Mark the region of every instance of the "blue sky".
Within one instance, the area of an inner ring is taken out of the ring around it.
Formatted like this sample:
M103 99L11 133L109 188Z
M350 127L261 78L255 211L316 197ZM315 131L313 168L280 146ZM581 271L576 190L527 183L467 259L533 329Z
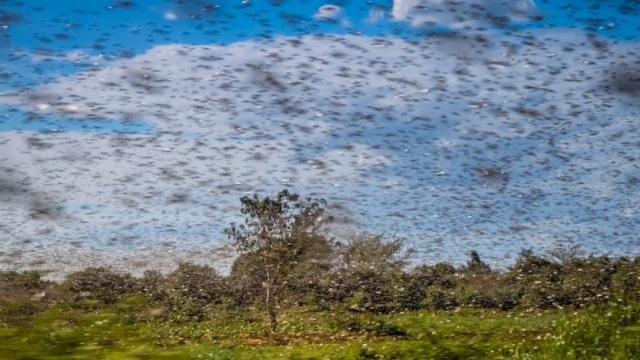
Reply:
M325 197L341 220L330 230L338 238L361 230L407 237L424 261L463 261L470 250L478 250L494 267L507 265L522 247L543 250L557 243L581 245L587 252L624 254L638 252L637 228L640 218L636 129L638 123L640 6L634 2L492 1L399 0L373 3L359 2L284 1L217 4L211 1L31 1L1 3L0 73L5 80L0 85L0 161L2 180L0 267L74 268L97 263L143 267L164 266L185 260L228 262L234 254L224 251L221 230L237 217L240 196L254 192L268 196L287 186L299 194ZM33 215L34 204L51 210L45 217Z

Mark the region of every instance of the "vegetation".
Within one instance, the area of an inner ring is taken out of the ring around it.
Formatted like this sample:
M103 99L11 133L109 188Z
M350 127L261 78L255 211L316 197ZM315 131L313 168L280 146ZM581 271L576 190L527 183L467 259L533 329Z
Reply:
M246 216L245 223L237 226L233 224L224 231L232 239L238 251L245 255L243 266L255 268L250 273L253 281L261 283L264 290L266 311L269 317L271 331L275 331L277 327L276 311L274 301L274 296L278 287L285 283L293 272L298 269L300 263L309 264L316 260L316 252L323 254L327 251L316 251L322 248L328 248L326 241L318 232L321 225L328 220L323 217L326 200L309 198L305 201L301 200L299 195L283 190L274 198L267 197L261 200L256 193L253 197L245 196L241 198L241 212Z
M141 278L104 268L89 268L69 275L61 282L46 281L42 272L0 272L0 359L104 358L109 359L238 359L247 358L334 359L561 359L640 359L640 258L583 256L576 248L554 249L552 254L539 254L524 249L512 267L499 271L490 268L474 250L467 264L457 267L447 263L423 264L408 268L411 251L402 238L386 239L380 235L360 234L331 243L319 229L326 218L323 199L305 199L284 190L274 198L244 197L242 211L247 217L245 224L226 229L241 253L226 276L207 265L184 263L168 274L148 270ZM265 312L268 322L260 320Z

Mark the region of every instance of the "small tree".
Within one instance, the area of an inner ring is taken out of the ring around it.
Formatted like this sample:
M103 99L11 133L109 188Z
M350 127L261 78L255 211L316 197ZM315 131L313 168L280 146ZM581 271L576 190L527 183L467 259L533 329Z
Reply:
M473 249L470 254L470 259L467 263L466 269L470 271L476 273L491 273L491 268L485 262L481 260L479 253Z
M338 267L347 270L374 270L381 273L386 273L399 272L407 265L410 258L414 253L414 249L410 247L406 247L406 241L402 238L395 238L387 242L381 234L356 234L347 239L347 243L343 245L339 245L338 258Z
M332 219L324 216L326 200L314 198L301 199L299 195L291 193L287 190L283 190L273 198L267 197L260 199L256 193L253 197L245 196L241 198L241 213L246 216L244 224L237 225L233 223L224 231L234 242L236 249L248 258L253 259L263 271L262 286L264 290L265 303L271 331L275 331L277 327L276 310L274 304L274 294L277 288L291 272L298 262L307 254L304 250L307 240L321 236L319 232L321 225Z
M566 264L572 260L585 256L584 252L579 244L571 243L572 242L566 243L559 241L555 241L547 250L548 257L557 264L562 265Z
M338 245L336 251L336 278L339 291L335 294L339 297L346 297L351 299L351 310L363 310L381 312L387 312L395 306L394 301L403 288L403 269L415 251L411 248L405 246L405 240L401 238L394 238L388 242L382 235L368 234L356 234L346 239L346 244Z

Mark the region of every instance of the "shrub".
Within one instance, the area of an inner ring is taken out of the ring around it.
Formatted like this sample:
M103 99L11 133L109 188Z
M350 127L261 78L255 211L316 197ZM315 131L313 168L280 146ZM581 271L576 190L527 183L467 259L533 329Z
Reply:
M523 293L523 288L510 283L507 277L500 273L496 272L484 272L478 273L474 271L470 273L467 268L462 272L458 273L458 285L456 293L458 293L462 304L475 307L490 309L510 310L519 305Z
M456 308L460 306L460 300L456 297L454 292L450 291L445 291L441 289L431 289L424 300L424 306L431 310L451 310Z
M63 285L65 289L75 294L77 298L87 298L94 299L106 304L112 304L119 300L123 295L132 294L141 290L138 282L130 274L119 274L103 267L96 268L92 266L83 270L68 275Z
M561 294L565 296L569 304L577 308L585 307L589 305L608 302L611 294L612 278L617 269L615 262L606 257L595 258L594 256L584 259L575 258L564 263L564 275L560 291Z
M405 290L400 297L400 306L405 309L414 310L427 306L428 301L424 301L430 289L438 289L443 291L447 291L455 288L457 284L457 280L455 276L456 270L453 266L447 263L439 263L432 266L423 265L419 266L407 275L405 282Z
M352 310L356 310L374 312L388 312L394 308L394 291L393 286L394 282L390 277L372 270L359 269L351 271L343 271L334 275L334 283L332 295L334 300L341 301L348 301Z
M169 295L168 289L166 287L166 278L159 271L153 270L147 270L143 273L143 277L139 281L140 287L145 296L156 302L160 302L164 301L168 299Z
M627 259L620 259L618 269L612 277L612 291L616 296L629 302L640 302L640 256L631 262Z
M521 251L515 264L508 270L507 275L509 275L515 279L521 279L524 277L535 276L546 279L551 282L557 282L561 281L562 265L556 263L534 254L531 249L527 249Z
M225 279L213 268L205 265L199 265L191 263L180 263L176 269L166 277L166 284L165 289L169 292L181 296L198 305L204 305L212 303L219 303L221 299L227 291Z
M331 270L334 254L333 248L328 240L323 236L312 236L306 235L298 243L297 250L297 259L294 264L290 267L290 272L283 278L281 298L296 303L304 303L306 299L310 299L314 298L318 300L327 298L331 282L329 274Z
M263 268L257 261L259 261L254 254L242 254L233 263L228 280L228 290L233 298L239 306L247 306L252 304L258 299L262 300L264 291L263 286L263 279L264 275Z
M343 301L352 297L357 293L359 298L360 308L367 311L386 312L398 307L397 303L402 301L405 292L401 290L406 281L403 270L413 252L412 248L406 248L404 239L396 238L389 241L385 240L382 235L361 234L352 236L347 239L347 243L338 245L336 251L337 256L336 271L332 274L333 281L330 294L334 300Z
M523 290L522 306L544 309L568 306L579 308L610 301L613 295L614 279L620 267L620 262L606 257L591 257L585 258L562 256L562 264L552 262L534 255L529 251L524 251L516 264L506 275L511 284Z
M281 303L286 302L299 304L303 303L308 299L314 299L325 300L330 297L331 278L329 274L332 264L333 250L329 242L324 236L303 234L297 236L295 241L292 241L290 250L296 252L292 260L285 265L287 271L278 273L278 280L272 286L272 296ZM255 300L264 301L264 285L266 281L265 266L263 254L247 253L240 255L233 263L229 278L229 286L230 294L241 305L247 305L257 302Z
M41 290L52 283L48 281L42 280L42 276L44 273L40 271L27 271L23 272L11 271L0 271L0 294L5 294L11 291L20 290Z
M567 298L561 294L561 284L564 274L563 266L533 253L532 249L527 249L521 251L515 264L503 275L504 281L504 286L508 286L515 292L519 294L519 302L520 306L527 308L549 309L567 305Z

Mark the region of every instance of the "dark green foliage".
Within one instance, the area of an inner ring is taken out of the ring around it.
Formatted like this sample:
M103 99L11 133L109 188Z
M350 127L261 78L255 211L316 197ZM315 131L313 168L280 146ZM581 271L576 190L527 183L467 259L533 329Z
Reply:
M334 249L324 235L306 235L298 237L296 253L296 259L287 275L283 278L281 298L286 299L293 303L303 303L311 299L324 299L327 297L331 281L329 274L333 267L333 260L335 256Z
M518 288L521 295L521 307L546 309L569 306L575 308L579 308L611 301L616 295L624 298L632 293L624 291L624 276L619 273L624 269L625 275L629 269L626 265L627 261L623 259L614 259L607 257L570 257L566 251L557 253L554 258L563 260L555 262L533 254L531 250L521 252L520 257L516 263L503 277L507 280L507 284L513 288ZM626 277L628 285L632 281L633 276ZM619 285L623 285L620 293L616 290Z
M229 290L238 305L243 306L249 305L264 297L263 280L264 282L264 272L261 264L257 258L258 255L246 253L239 256L234 262L231 269L228 281Z
M322 236L300 236L295 243L296 251L295 259L288 266L287 272L280 275L280 283L277 283L275 296L278 302L287 302L291 304L303 304L309 301L318 302L329 298L330 277L329 273L332 265L333 250L326 238ZM257 254L246 253L239 256L233 263L229 277L228 288L236 303L241 306L252 305L264 298L264 285L267 280L262 261Z
M353 310L362 311L387 312L397 308L404 289L405 277L403 270L413 250L405 248L405 243L403 239L397 238L387 241L380 235L361 234L348 239L346 243L338 245L336 249L337 259L335 270L332 274L331 300L348 301L349 305Z
M351 309L358 311L385 312L392 310L393 304L393 282L383 274L370 269L357 269L344 274L338 286L348 298L347 300Z
M69 275L56 301L47 302L32 298L32 291L50 291L51 284L40 284L36 277L0 274L6 288L23 289L25 297L0 295L0 315L11 321L0 321L0 358L15 358L16 353L25 358L199 358L198 353L207 358L279 358L494 359L606 359L635 359L640 355L640 308L632 300L637 284L633 279L640 261L599 257L569 259L561 264L543 262L530 253L509 271L474 271L467 266L456 268L448 264L422 265L410 271L386 266L388 273L364 266L348 273L355 281L344 299L325 297L326 307L321 310L285 300L301 296L284 281L280 290L284 299L279 302L281 325L277 334L270 333L253 306L239 307L233 278L252 266L250 254L238 260L232 275L225 278L207 266L183 264L166 276L150 270L137 279L103 269L90 269ZM340 269L320 266L332 276L331 282L304 289L317 297L338 286ZM97 289L114 289L129 288L112 302L99 300ZM571 310L538 311L560 304ZM540 279L538 284L528 284L526 278ZM424 311L406 311L408 304ZM199 291L204 287L223 291ZM589 287L602 286L593 293ZM109 281L95 280L102 275ZM68 284L86 284L74 288ZM262 304L261 293L255 297Z
M172 294L176 294L189 300L190 301L202 306L215 303L219 303L227 290L225 278L218 274L216 270L206 265L199 265L191 263L180 263L177 269L165 277L166 284L165 287L168 292Z
M640 256L631 261L625 258L621 259L618 263L618 268L615 274L612 275L612 291L616 296L631 302L640 302Z
M143 293L149 298L154 301L160 302L165 300L169 298L169 293L166 287L166 277L159 272L155 270L147 270L143 273L143 277L139 281L139 285Z
M565 262L563 269L564 274L562 284L559 290L560 295L566 299L567 304L577 308L608 302L610 298L612 282L612 277L615 273L618 266L610 259L606 257L590 257L585 259L575 258Z
M516 291L521 294L520 301L521 306L528 308L548 309L566 305L566 299L562 297L559 291L564 274L563 266L540 256L534 254L532 250L522 250L515 264L503 276L505 279L505 284Z
M404 310L448 310L466 307L502 310L571 308L576 309L613 302L636 303L640 300L640 258L635 259L600 257L567 258L562 263L551 261L528 250L522 251L514 266L505 271L493 271L483 266L469 266L473 261L459 268L445 263L418 266L409 271L404 270L402 246L384 241L382 237L366 235L350 244L333 247L323 235L296 236L288 248L295 253L272 289L272 304L281 310L298 306L314 306L318 309L341 308L356 312L385 313ZM163 318L203 319L211 315L214 307L223 304L225 309L258 308L265 309L265 270L259 253L244 253L235 260L229 276L222 276L209 266L184 263L168 275L148 270L140 279L103 268L89 268L69 275L61 285L42 280L39 272L0 272L0 320L6 323L20 321L36 314L48 302L75 298L78 308L95 308L97 303L114 304L130 296L143 296Z
M488 265L481 260L478 252L472 251L466 266L457 271L456 276L457 282L456 291L452 292L457 295L457 299L462 306L469 306L487 309L494 309L507 310L512 309L519 305L522 294L522 289L509 283L507 279L497 272L492 271Z
M83 298L94 299L106 304L110 304L114 303L124 295L136 293L141 291L139 284L130 274L120 274L104 267L96 268L91 267L68 275L63 285L68 290L77 298Z
M18 324L25 321L47 307L50 303L60 299L64 296L59 285L51 281L47 281L42 279L44 272L38 271L27 271L23 272L9 271L0 271L0 325L5 324Z
M5 301L13 299L33 298L39 300L52 300L57 294L57 284L50 281L46 281L42 279L43 272L37 271L29 271L23 272L7 271L5 272L0 272L0 301Z
M479 274L471 273L463 273L460 277L460 287L465 290L461 295L461 300L464 305L488 309L510 310L517 307L520 303L523 292L523 287L513 286L500 274L496 272L483 272Z
M451 310L456 308L460 305L460 301L456 295L454 291L447 291L440 289L435 288L429 290L425 299L424 304L427 309L434 310Z
M407 277L405 281L405 290L400 298L401 307L410 310L415 310L427 307L431 307L434 305L426 301L427 295L430 291L449 291L457 286L456 270L452 265L445 263L439 263L433 266L421 265L415 268Z
M174 271L165 276L155 271L146 271L142 278L138 280L140 291L153 304L154 308L148 310L154 317L177 323L192 321L202 321L208 316L208 312L211 307L222 302L222 298L228 297L229 291L227 284L227 278L218 274L216 270L208 266L189 263L180 263Z
M559 279L559 275L563 266L537 255L530 249L525 249L520 252L519 257L514 265L510 269L510 273L514 274L517 276L533 276L541 274L545 275L546 279L552 282L557 282Z
M361 234L353 236L346 240L346 244L341 243L337 245L338 268L349 271L372 270L382 274L385 273L396 273L402 271L407 264L409 259L414 250L406 247L405 239L397 238L388 241L381 235Z
M42 276L44 273L40 271L27 271L23 272L9 271L2 271L0 274L0 292L5 294L12 291L21 290L26 290L31 291L38 290L42 290L47 286L52 284L52 282L42 280Z
M287 190L283 190L273 198L269 197L261 198L255 193L253 197L245 196L241 198L241 213L246 216L244 224L237 225L232 223L230 227L225 229L225 233L232 239L239 252L244 253L260 253L264 257L273 257L277 255L290 255L289 245L299 235L317 234L321 225L330 218L324 217L326 203L325 199L318 199L308 198L304 200L298 195L291 193Z

